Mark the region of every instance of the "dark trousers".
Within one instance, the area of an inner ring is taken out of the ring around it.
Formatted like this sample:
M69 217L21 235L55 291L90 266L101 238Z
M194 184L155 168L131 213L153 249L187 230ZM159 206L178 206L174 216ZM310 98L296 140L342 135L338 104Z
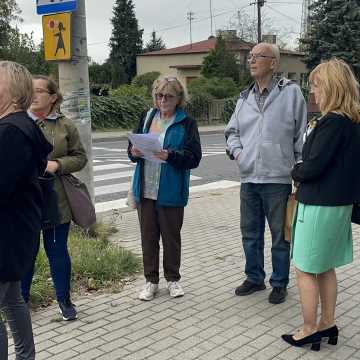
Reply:
M159 244L161 236L163 247L163 260L164 276L167 281L179 281L181 276L179 272L181 257L181 230L183 222L184 211L184 207L156 207L156 201L148 199L142 199L138 207L138 213L141 235L144 271L144 275L147 281L157 284L159 281L159 256L160 248Z
M14 341L16 360L35 360L35 349L31 321L29 310L22 297L20 291L20 281L8 282L4 283L0 282L0 309L5 315L11 331ZM6 327L0 315L0 360L8 360L8 339Z
M257 284L263 283L265 278L264 263L264 243L265 219L267 219L271 233L272 241L271 254L272 252L272 274L270 280L270 284L274 287L287 287L289 280L290 254L290 243L284 240L284 224L287 201L288 197L291 192L291 184L265 184L245 183L241 184L240 199L241 203L240 207L242 239L246 259L245 272L248 281Z
M48 229L42 231L43 235L44 248L49 261L51 274L55 288L57 300L59 301L63 301L70 298L71 263L67 245L70 223L67 223L58 225L54 228ZM25 301L29 302L29 297L31 285L34 273L34 268L37 254L39 250L40 240L40 235L39 238L38 247L35 256L33 260L33 264L31 268L22 280L21 285L22 294Z

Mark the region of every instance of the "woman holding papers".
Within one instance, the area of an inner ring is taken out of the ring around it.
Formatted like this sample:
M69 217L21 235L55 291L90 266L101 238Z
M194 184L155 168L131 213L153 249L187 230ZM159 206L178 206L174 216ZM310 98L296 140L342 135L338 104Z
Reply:
M137 206L141 235L143 256L144 272L146 283L139 295L139 299L147 301L152 300L158 290L159 276L159 242L161 234L163 246L163 262L164 274L171 298L183 296L184 292L180 284L181 235L180 234L183 222L184 208L188 203L189 190L190 170L198 166L202 156L200 139L196 122L185 113L183 109L185 98L183 87L176 77L164 77L155 81L153 85L153 94L154 108L150 109L141 119L136 133L156 135L161 146L158 151L153 152L153 159L149 154L145 154L130 142L128 151L130 159L137 164L133 180L132 189Z

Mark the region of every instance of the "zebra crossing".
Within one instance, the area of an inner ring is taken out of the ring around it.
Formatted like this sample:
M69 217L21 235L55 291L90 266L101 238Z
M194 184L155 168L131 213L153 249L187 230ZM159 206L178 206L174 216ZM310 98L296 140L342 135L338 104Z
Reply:
M127 154L127 149L123 149L94 145L93 150L94 157L93 164L95 199L95 206L97 213L118 209L126 208L127 193L130 187L132 176L136 165L129 161ZM240 182L224 180L210 182L201 176L192 174L190 178L190 193L194 193L212 190L223 189L238 186ZM220 145L208 145L203 151L203 158L220 155L224 155L224 148Z

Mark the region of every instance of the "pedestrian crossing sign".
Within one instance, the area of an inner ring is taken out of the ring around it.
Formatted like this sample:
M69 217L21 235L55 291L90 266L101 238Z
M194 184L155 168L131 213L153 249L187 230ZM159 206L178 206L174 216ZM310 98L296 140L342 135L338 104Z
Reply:
M50 61L56 61L71 60L72 55L71 50L71 13L58 13L60 14L45 15L42 19L43 30L44 44L45 60Z

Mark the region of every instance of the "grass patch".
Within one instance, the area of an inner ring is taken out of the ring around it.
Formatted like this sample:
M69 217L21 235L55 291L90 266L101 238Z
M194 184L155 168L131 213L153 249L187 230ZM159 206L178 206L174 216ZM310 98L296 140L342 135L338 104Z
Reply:
M140 259L130 251L123 249L109 241L109 237L117 231L116 228L106 224L98 223L87 232L75 226L71 229L68 246L72 262L72 294L81 294L98 291L106 291L115 292L121 290L125 283L132 279L136 273L140 270L141 264ZM51 304L55 298L55 294L51 277L48 260L42 244L37 259L30 297L31 306L35 308Z

